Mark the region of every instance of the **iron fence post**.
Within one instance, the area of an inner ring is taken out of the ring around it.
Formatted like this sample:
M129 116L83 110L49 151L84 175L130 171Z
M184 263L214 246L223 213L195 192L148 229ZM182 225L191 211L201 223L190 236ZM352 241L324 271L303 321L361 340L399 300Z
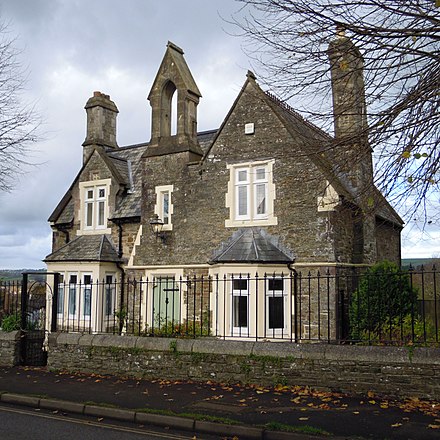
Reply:
M22 284L21 289L21 314L20 337L20 345L21 357L20 364L22 364L26 358L26 337L27 315L27 296L28 274L23 272Z
M53 286L51 308L52 306L51 313L51 326L50 331L52 332L56 332L57 330L57 322L58 302L59 298L58 297L59 287L60 273L54 273L54 282Z
M298 332L298 275L297 271L294 269L292 270L293 274L293 285L294 307L294 327L295 339L295 343L299 343Z

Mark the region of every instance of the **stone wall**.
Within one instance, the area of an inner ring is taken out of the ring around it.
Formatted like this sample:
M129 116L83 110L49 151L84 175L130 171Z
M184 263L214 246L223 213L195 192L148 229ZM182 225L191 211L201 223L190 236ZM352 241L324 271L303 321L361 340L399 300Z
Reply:
M114 374L149 379L182 380L253 383L263 385L273 385L278 384L308 386L321 389L360 394L370 391L383 395L405 397L440 398L440 349L428 348L348 346L262 342L228 341L209 339L188 340L182 339L150 338L104 335L52 334L49 342L50 346L48 364L51 369L104 374Z
M0 331L0 366L5 367L10 367L18 364L19 360L20 338L20 332L18 331L8 332Z

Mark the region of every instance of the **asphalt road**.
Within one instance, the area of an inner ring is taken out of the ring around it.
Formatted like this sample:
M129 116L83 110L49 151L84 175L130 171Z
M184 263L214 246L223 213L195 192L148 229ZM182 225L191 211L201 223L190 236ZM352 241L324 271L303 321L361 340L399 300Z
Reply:
M31 410L10 406L0 406L0 439L5 440L60 440L76 440L80 439L95 440L136 440L189 440L193 438L193 434L174 434L168 430L154 431L148 427L138 427L110 424L91 418L78 418L57 413ZM197 440L203 440L199 436ZM209 436L203 439L209 440Z

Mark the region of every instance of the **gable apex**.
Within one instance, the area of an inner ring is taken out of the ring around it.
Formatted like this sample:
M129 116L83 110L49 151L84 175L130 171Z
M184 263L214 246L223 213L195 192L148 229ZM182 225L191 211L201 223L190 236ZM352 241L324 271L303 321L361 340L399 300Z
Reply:
M177 89L179 88L177 83L181 83L185 85L186 91L200 98L202 96L199 90L188 66L184 58L184 51L178 46L168 40L167 48L149 93L148 100L151 100L154 93L157 93L157 88L162 89L165 84L169 81L173 82Z

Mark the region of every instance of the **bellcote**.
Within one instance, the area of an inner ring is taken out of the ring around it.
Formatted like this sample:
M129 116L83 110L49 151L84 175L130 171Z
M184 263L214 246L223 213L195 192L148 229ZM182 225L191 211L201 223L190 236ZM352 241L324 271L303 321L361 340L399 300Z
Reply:
M149 94L148 99L152 108L152 123L150 147L149 155L173 153L179 151L190 151L202 156L197 140L197 107L201 94L186 63L183 50L169 41L165 54ZM177 109L176 133L172 135L172 110L173 96L177 93Z

